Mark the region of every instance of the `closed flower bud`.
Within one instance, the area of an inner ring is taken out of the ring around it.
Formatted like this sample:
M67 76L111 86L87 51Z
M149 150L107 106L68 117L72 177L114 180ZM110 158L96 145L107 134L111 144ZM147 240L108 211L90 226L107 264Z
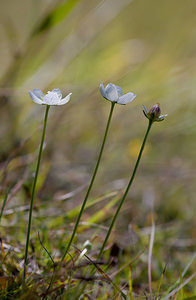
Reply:
M153 118L158 118L161 114L160 104L158 103L156 104L149 110L148 115L149 117L155 119Z
M143 105L143 112L146 117L153 122L156 121L158 122L164 120L164 119L167 115L168 114L162 115L161 114L160 104L158 103L156 104L149 110Z

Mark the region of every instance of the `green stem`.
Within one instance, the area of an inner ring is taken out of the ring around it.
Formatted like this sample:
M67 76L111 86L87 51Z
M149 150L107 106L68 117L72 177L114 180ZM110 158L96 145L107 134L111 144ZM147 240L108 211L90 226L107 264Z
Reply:
M103 152L107 136L109 128L111 121L113 111L115 104L115 102L111 102L111 107L107 123L103 140L102 144L98 158L97 163L95 167L93 175L89 186L85 197L82 205L77 219L75 225L72 235L66 248L66 250L63 256L61 261L62 261L66 258L65 257L69 250L76 233L77 229L78 226L83 212L91 190L95 179L100 162Z
M101 259L99 258L101 257L107 242L109 238L113 227L117 217L124 202L128 193L135 176L137 170L145 145L147 138L153 122L150 119L149 122L147 130L141 147L136 163L132 174L129 182L126 189L124 194L117 209L115 214L113 218L110 226L104 241L99 253L97 259Z
M47 122L48 114L50 106L48 104L46 107L45 116L41 141L39 152L36 169L35 174L34 182L33 183L31 199L29 213L29 217L27 234L26 241L25 255L24 262L23 281L23 289L25 285L25 283L26 272L28 253L28 249L30 236L31 226L32 214L33 208L33 204L36 186L39 170L42 153L45 136Z

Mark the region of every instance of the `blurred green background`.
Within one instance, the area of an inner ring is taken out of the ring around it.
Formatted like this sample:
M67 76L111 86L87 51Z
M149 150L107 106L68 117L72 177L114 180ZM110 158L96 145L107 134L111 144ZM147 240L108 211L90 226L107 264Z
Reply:
M0 131L1 141L0 154L2 183L1 188L3 193L9 184L17 183L22 180L23 188L15 191L6 208L29 204L23 189L31 183L39 144L44 111L44 107L34 104L28 95L28 91L38 87L45 92L54 88L60 88L64 93L73 92L71 101L63 107L53 107L50 112L47 131L46 146L43 156L38 191L38 204L46 201L51 208L40 212L41 217L52 215L59 216L82 202L85 188L68 201L57 201L60 196L87 185L93 170L103 135L110 107L110 103L102 98L98 88L101 80L105 84L111 82L121 86L124 92L134 92L137 96L133 103L124 106L116 105L104 154L91 198L124 188L131 173L148 123L142 112L142 104L150 107L159 101L163 113L167 113L168 117L162 122L154 124L132 189L118 219L115 238L120 245L131 244L133 226L137 230L150 226L149 213L154 208L158 231L163 233L157 242L160 248L157 254L164 263L171 259L174 264L176 259L182 262L181 251L185 260L196 247L196 224L195 215L196 207L195 190L196 176L195 172L196 162L196 105L195 101L196 89L196 1L192 0L104 0L74 0L70 1L28 0L7 1L1 0L0 5L0 98L1 103L0 116L1 122ZM99 222L108 225L114 210L113 207ZM97 208L85 212L84 219L89 217Z

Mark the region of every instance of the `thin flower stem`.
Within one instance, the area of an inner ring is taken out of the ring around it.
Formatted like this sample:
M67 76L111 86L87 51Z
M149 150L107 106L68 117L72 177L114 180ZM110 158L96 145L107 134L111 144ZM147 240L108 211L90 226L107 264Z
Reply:
M113 218L110 226L104 241L97 258L98 259L101 257L107 242L109 238L113 227L118 215L123 204L125 200L131 186L135 176L140 160L144 149L147 138L153 122L150 119L149 122L147 130L141 147L136 163L132 174L129 182L126 189L124 194L117 209L115 214Z
M36 185L39 171L40 164L42 153L45 136L47 122L48 114L50 106L48 105L46 105L45 117L44 122L42 134L40 147L39 152L36 169L35 174L34 182L33 183L31 199L29 213L29 217L27 233L26 242L25 255L24 262L23 281L23 290L25 286L26 268L27 266L28 250L30 236L31 226L32 215L34 198L35 194Z
M75 225L72 235L66 248L66 250L61 260L62 262L65 258L65 257L69 250L76 233L81 217L83 212L91 190L96 176L101 159L103 152L106 140L108 133L109 128L111 121L112 116L115 104L115 102L111 102L111 107L107 123L106 127L102 144L98 158L94 171L92 178L90 183L85 197L82 205L77 219Z

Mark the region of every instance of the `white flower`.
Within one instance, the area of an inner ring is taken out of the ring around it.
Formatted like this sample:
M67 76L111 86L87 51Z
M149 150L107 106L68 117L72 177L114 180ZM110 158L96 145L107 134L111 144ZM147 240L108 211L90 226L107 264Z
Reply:
M52 91L48 91L46 95L43 94L41 90L37 89L33 89L33 92L29 91L29 94L31 98L35 103L43 105L63 105L67 103L70 99L70 97L72 93L70 93L64 98L62 98L62 94L60 90L61 89L53 89Z
M99 87L101 95L106 99L113 102L124 105L133 101L136 96L135 94L130 92L124 95L122 90L119 86L113 85L115 84L110 83L104 88L102 81Z

